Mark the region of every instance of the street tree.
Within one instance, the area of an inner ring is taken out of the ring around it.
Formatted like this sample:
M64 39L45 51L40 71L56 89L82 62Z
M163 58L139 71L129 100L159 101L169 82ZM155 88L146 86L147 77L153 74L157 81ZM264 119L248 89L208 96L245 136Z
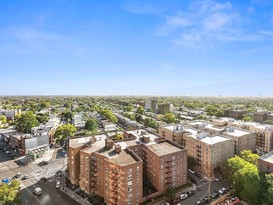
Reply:
M21 203L20 196L21 192L20 191L20 182L16 180L12 180L11 183L7 184L4 183L0 185L0 204L3 205L9 205L13 204L16 205L20 205Z
M167 198L168 202L172 204L175 199L176 195L175 196L176 192L175 189L172 187L168 187L165 193L165 195Z
M259 156L258 154L255 154L250 151L252 150L243 150L242 152L241 150L240 156L241 158L252 164L257 165L258 160Z
M91 118L87 120L85 125L85 129L91 131L92 132L96 131L98 127L98 123L97 122L94 118Z
M54 138L56 142L61 142L61 144L66 140L69 138L74 136L76 131L77 131L77 130L74 125L70 124L65 124L63 125L58 127L54 135Z
M16 117L15 122L15 127L17 131L25 133L29 133L31 132L31 128L39 125L39 123L35 115L32 111L27 111L27 112Z

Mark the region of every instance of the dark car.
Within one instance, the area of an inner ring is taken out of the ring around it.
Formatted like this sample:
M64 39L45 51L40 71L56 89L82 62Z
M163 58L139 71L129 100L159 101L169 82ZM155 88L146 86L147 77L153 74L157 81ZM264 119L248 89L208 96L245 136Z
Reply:
M37 165L42 166L49 164L47 163L49 162L44 161L41 162Z
M217 192L213 192L211 196L212 199L216 199L219 195Z
M189 196L189 197L195 194L195 192L193 191L189 191L185 193Z
M47 180L47 178L46 177L42 177L40 180L43 182L46 182Z
M29 175L27 174L25 175L20 179L23 180L29 179Z

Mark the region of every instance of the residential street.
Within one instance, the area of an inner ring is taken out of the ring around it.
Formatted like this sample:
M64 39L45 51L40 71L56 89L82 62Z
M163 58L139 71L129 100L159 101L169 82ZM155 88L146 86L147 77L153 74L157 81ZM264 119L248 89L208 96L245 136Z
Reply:
M21 186L22 192L21 197L23 204L30 204L28 205L37 204L49 205L60 204L78 204L68 196L64 194L59 190L56 191L55 185L55 181L48 182L44 183L39 180L43 177L48 178L55 175L57 171L62 169L67 164L67 160L62 156L61 152L56 149L54 151L53 158L49 161L47 165L39 167L35 162L27 166L22 165L18 165L15 160L10 159L9 155L5 153L1 150L0 153L0 179L13 177L17 173L21 173L22 177L27 174L29 175L29 179L24 180L20 180L21 182ZM33 195L33 191L38 186L42 188L43 192L41 196L37 197Z
M193 174L189 173L191 177L195 179L197 182L196 186L195 195L191 196L192 197L187 198L179 203L179 204L188 205L195 205L195 203L203 198L208 195L209 187L209 181L206 180L198 177ZM231 182L229 178L227 178L217 182L215 181L211 182L211 193L229 185ZM155 203L155 205L162 205L167 200L162 200L162 201ZM183 192L188 191L188 189L184 191L182 191L176 195L178 196Z

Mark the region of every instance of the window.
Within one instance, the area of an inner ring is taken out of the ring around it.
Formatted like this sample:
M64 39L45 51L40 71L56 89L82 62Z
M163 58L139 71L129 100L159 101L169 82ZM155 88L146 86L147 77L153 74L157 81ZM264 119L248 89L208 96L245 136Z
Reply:
M128 192L131 192L132 190L132 188L130 187L128 187Z

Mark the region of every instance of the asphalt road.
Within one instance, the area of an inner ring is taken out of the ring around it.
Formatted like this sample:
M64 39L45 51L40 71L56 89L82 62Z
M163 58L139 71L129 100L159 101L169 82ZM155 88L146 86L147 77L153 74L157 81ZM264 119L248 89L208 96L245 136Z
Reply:
M22 176L28 174L30 179L25 180L21 180L21 185L22 195L21 193L22 204L44 204L42 205L77 204L70 197L64 194L60 190L56 190L55 185L54 186L50 183L41 184L40 179L43 177L47 177L54 176L57 171L62 169L66 164L66 159L61 154L61 152L56 150L53 156L52 160L49 161L47 165L41 167L36 164L31 164L27 166L23 166L23 165L16 162L16 160L12 160L9 155L4 152L0 149L0 179L13 177L16 173L20 172ZM36 186L41 186L43 190L43 194L39 197L34 196L33 192Z
M58 205L63 204L76 205L80 205L77 202L55 187L56 183L54 177L50 177L46 182L39 181L26 189L26 188L22 190L22 194L26 197L24 197L23 204L30 205ZM42 190L42 194L38 196L34 196L33 192L36 187L40 187Z

